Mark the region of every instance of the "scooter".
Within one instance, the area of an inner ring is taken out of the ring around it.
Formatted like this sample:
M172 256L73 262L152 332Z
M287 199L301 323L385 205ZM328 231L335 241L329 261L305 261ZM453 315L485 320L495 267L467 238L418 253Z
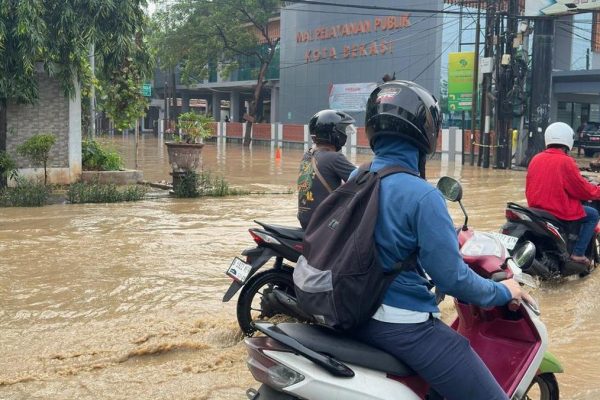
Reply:
M524 271L531 275L538 276L542 279L553 279L573 275L586 276L594 269L596 263L600 263L600 226L597 226L594 235L587 248L585 256L593 262L590 266L570 260L570 255L579 233L580 223L561 221L551 214L540 209L525 207L515 203L509 202L505 210L506 222L501 229L503 234L512 237L512 245L525 241L532 241L536 247L536 256L531 267ZM506 242L507 247L511 248L511 240Z
M267 224L258 221L254 221L263 228L250 228L249 232L257 246L241 252L245 259L235 257L225 273L233 280L222 301L227 302L241 289L237 304L237 317L238 323L243 333L248 336L252 335L256 330L251 321L272 317L278 314L285 314L301 320L310 320L311 318L300 310L295 299L292 275L293 267L283 261L296 262L302 251L302 242L304 233L301 228ZM273 258L275 259L273 268L258 273L256 272Z
M282 323L275 325L264 322L256 322L255 327L266 336L245 338L248 355L248 367L256 380L263 383L258 390L250 389L246 392L248 400L292 400L297 399L320 400L340 399L349 400L413 400L441 398L408 365L386 353L328 328L300 323ZM548 340L546 329L539 317L540 313L537 304L511 302L508 306L484 308L454 300L457 316L451 327L467 338L511 399L528 399L559 400L559 389L555 374L563 371L557 359L546 351ZM465 223L458 231L459 243L465 262L481 276L498 281L513 277L521 283L536 286L533 278L523 273L521 267L526 267L534 260L535 246L529 242L523 242L511 257L499 238L499 234L476 232L467 226L468 217L465 211ZM437 186L449 200L461 203L462 189L459 182L445 176Z

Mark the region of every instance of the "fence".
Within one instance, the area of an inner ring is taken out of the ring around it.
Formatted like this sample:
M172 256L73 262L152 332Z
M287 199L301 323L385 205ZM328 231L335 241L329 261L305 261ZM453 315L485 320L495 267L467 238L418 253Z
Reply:
M255 123L252 127L251 137L254 142L279 147L287 146L309 148L312 144L307 125L273 123L275 124ZM474 155L478 156L482 147L478 130L471 139L471 130L463 131L457 128L442 129L442 134L438 136L437 152L441 154L443 160L460 162L462 157L468 157L471 153L471 145L474 141ZM213 137L229 139L235 141L242 141L248 127L246 123L230 122L219 122L214 124ZM349 138L343 150L347 155L370 150L369 142L366 135L364 127L359 127L355 136ZM494 132L490 136L490 143L494 143Z

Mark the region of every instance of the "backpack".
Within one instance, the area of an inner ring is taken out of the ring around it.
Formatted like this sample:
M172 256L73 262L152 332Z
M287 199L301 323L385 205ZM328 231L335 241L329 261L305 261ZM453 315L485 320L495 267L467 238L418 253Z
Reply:
M315 210L305 231L303 251L294 269L293 278L297 301L301 310L314 317L316 322L339 330L350 330L369 320L381 304L388 287L400 272L416 268L416 250L406 261L396 263L391 271L385 271L379 262L374 237L374 231L378 216L380 181L387 176L398 173L418 174L408 169L397 166L388 167L376 172L371 172L368 166L360 168L354 177L331 193Z

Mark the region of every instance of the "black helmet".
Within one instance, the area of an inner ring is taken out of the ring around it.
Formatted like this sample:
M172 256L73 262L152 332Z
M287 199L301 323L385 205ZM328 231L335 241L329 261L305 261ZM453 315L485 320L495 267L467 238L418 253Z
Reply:
M309 132L314 142L318 144L330 144L335 146L337 152L345 145L348 135L355 133L356 129L354 125L355 121L353 117L343 112L334 110L326 109L318 112L310 119L309 126Z
M438 103L434 96L421 86L413 82L397 80L385 83L379 86L371 93L366 106L366 118L365 122L366 134L372 149L374 148L375 139L383 135L392 135L405 139L413 144L421 151L425 153L433 153L436 147L438 133L441 126L441 113Z

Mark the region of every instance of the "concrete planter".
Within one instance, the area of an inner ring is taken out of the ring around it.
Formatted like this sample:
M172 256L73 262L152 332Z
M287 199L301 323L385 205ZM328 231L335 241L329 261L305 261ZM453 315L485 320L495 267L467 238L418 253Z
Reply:
M89 183L96 182L105 184L110 183L118 185L131 185L143 181L143 172L139 170L123 170L121 171L83 171L81 177L81 181Z
M198 167L200 163L200 157L201 151L205 144L199 144L170 142L166 142L165 145L167 146L169 161L171 165L173 173L183 173L187 171L195 171Z

